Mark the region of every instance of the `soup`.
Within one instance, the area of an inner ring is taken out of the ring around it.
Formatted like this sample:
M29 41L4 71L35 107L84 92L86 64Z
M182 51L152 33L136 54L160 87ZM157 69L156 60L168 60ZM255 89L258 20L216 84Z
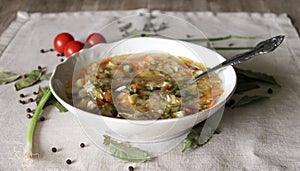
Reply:
M202 63L193 61L184 57L176 57L169 54L157 53L140 53L109 57L103 60L93 62L86 67L81 69L81 71L75 78L73 85L67 85L68 91L73 100L74 106L87 111L110 117L132 119L160 119L177 118L182 117L208 109L215 105L219 97L223 92L221 79L217 75L213 73L208 76L204 77L192 85L187 84L187 81L202 73L206 68Z

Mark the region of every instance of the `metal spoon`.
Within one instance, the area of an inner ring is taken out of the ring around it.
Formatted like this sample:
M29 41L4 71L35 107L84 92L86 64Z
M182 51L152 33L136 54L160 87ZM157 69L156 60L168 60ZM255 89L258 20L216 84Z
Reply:
M235 65L246 61L256 56L268 53L274 51L283 41L285 36L283 35L279 35L266 40L259 43L251 50L247 52L240 54L234 56L226 60L220 64L214 67L209 69L196 77L196 78L189 81L190 85L191 84L197 81L211 72L225 67Z

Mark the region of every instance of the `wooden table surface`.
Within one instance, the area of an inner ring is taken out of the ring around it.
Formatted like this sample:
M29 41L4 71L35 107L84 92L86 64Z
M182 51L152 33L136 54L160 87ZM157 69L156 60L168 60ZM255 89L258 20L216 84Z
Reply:
M30 12L43 12L47 13L52 12L78 11L113 10L125 10L143 8L162 10L185 11L202 11L225 12L262 12L260 13L271 12L278 14L283 13L287 13L291 18L299 33L300 27L300 4L300 0L0 0L0 35L16 17L16 13L20 10Z

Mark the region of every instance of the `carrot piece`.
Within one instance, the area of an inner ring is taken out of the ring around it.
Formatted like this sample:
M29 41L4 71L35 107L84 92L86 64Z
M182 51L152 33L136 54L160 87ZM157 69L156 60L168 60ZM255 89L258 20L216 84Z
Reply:
M99 65L101 66L106 65L110 62L112 58L110 57L106 58L105 59L101 61Z
M103 106L105 103L101 100L98 98L97 97L95 101L98 106Z
M112 105L109 103L104 103L104 106L108 107Z
M112 97L110 93L106 92L105 91L104 96L105 100L110 103L112 102Z
M216 104L217 100L213 99L215 100L212 100L210 104L207 105L207 109L211 108L212 107Z
M132 89L137 90L138 88L138 84L132 84Z
M149 64L151 63L150 57L147 55L143 58L143 61Z
M139 72L143 70L143 68L137 63L132 63L133 67Z
M219 89L214 91L213 91L201 97L201 99L206 99L218 96L224 93L224 90L223 89Z

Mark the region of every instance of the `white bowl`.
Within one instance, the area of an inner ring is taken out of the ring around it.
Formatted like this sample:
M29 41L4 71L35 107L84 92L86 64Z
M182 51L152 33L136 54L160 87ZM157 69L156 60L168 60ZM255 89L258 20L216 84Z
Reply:
M234 70L232 67L228 67L219 72L218 74L222 81L224 92L220 97L216 105L211 108L210 109L180 118L156 120L131 120L112 118L90 113L79 109L71 105L70 100L65 96L64 86L72 77L78 68L74 65L79 62L86 65L105 57L132 53L136 53L148 51L159 51L168 53L175 56L183 56L191 59L195 61L199 61L203 63L208 67L212 67L220 63L225 60L222 56L215 52L202 46L180 41L157 38L145 38L130 38L117 42L97 45L89 49L85 49L68 58L65 62L60 64L56 67L50 80L50 87L53 94L57 99L64 106L72 113L78 117L81 123L90 128L97 131L102 134L106 134L117 139L133 142L159 142L177 137L186 133L196 124L204 120L215 112L224 105L226 101L232 94L236 84L236 75Z

